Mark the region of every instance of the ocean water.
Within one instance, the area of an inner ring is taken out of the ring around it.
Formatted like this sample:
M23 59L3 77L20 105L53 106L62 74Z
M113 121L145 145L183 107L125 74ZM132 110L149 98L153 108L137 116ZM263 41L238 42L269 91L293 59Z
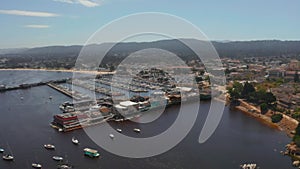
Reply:
M0 169L19 169L32 168L30 163L35 162L41 163L45 169L55 169L58 163L52 159L52 156L57 155L63 156L67 162L79 169L152 169L156 168L161 169L237 169L241 163L250 162L254 162L258 164L261 169L287 169L292 168L290 158L279 153L290 140L283 132L273 129L238 111L234 111L226 107L219 125L215 132L209 140L202 144L198 143L198 138L201 131L210 106L210 102L201 102L198 116L195 124L192 129L184 139L176 146L170 150L160 155L148 158L136 159L121 157L113 154L100 147L82 130L65 133L58 132L49 126L54 114L62 113L58 107L63 101L71 101L71 99L47 86L41 86L28 89L10 91L0 93L0 147L14 155L15 160L11 162L0 160ZM116 128L122 128L124 134L133 137L147 137L161 133L169 127L177 117L178 113L178 106L171 106L159 118L153 122L146 124L140 124L132 122L116 123L109 123ZM61 78L51 71L49 75L46 71L41 74L37 73L33 76L28 76L28 72L0 72L0 78L2 83L10 84L23 83L24 81L28 83L50 78ZM102 156L97 159L91 159L84 156L82 150L86 147L97 148ZM54 144L57 149L53 151L47 150L42 146L48 143ZM77 146L72 144L71 139L74 135L82 143ZM131 130L138 126L142 132L138 134ZM72 75L69 73L58 73L64 78ZM90 130L101 128L101 124L90 128ZM195 103L191 103L187 106L193 107ZM54 99L49 99L50 94ZM17 74L18 77L13 77Z

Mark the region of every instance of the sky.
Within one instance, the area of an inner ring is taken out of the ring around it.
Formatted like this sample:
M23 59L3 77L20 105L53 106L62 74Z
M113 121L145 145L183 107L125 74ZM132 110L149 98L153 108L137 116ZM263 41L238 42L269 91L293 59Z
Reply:
M124 16L141 12L161 12L177 16L185 19L196 26L211 40L271 40L275 39L282 40L300 40L300 0L217 0L114 0L0 0L0 48L9 48L32 47L58 45L83 45L98 29L114 20Z

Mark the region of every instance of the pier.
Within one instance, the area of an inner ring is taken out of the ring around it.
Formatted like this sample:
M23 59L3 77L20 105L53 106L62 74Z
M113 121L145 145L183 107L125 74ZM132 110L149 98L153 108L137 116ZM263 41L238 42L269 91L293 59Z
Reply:
M69 78L67 79L53 80L39 82L27 84L28 83L24 84L21 84L17 86L7 86L1 85L0 92L11 91L11 90L26 89L33 87L41 86L46 85L50 83L64 83L68 80L69 80Z
M80 100L85 98L87 97L83 96L79 93L69 90L66 89L52 82L51 83L47 83L48 86L54 89L67 96L76 100Z

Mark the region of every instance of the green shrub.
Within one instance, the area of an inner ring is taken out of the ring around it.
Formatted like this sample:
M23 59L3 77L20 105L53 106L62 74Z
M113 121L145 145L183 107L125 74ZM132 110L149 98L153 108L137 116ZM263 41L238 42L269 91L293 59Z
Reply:
M297 144L295 145L300 146L300 136L299 135L295 135L293 138L293 141Z
M277 123L281 121L283 117L283 115L281 114L275 114L271 116L272 121L273 123Z
M260 106L261 112L263 114L267 113L268 109L268 105L266 103L262 103Z
M292 118L296 119L300 118L300 113L298 112L292 114Z

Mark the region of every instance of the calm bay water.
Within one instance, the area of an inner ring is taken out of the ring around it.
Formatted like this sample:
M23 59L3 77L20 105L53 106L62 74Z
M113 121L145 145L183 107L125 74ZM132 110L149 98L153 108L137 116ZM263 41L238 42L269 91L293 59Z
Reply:
M139 168L150 169L156 168L165 169L238 169L240 164L246 162L256 162L263 169L286 169L291 168L291 160L287 157L283 156L279 153L290 140L283 132L270 128L238 111L233 111L226 107L221 122L216 131L210 139L203 144L198 144L198 138L205 118L210 105L208 101L201 103L198 118L193 128L184 140L171 150L161 155L149 158L141 159L131 159L117 156L110 153L97 146L85 133L83 129L67 133L60 133L53 129L49 126L53 115L61 112L58 107L63 102L71 99L46 86L41 86L23 90L18 90L0 93L0 112L1 116L0 121L0 146L10 152L15 156L15 162L9 162L0 160L0 169L18 169L31 168L31 162L37 162L42 163L45 169L54 169L58 163L50 159L54 155L59 155L64 157L71 164L80 169L141 169ZM140 136L147 136L162 132L165 129L176 119L177 111L176 107L170 107L160 118L152 123L143 125L129 122L123 123L113 123L110 125L121 127L124 134L133 135L132 128L137 127L141 128ZM83 156L82 148L89 147L98 149L102 157L98 159L90 159ZM16 77L0 72L1 83L14 84ZM27 82L31 81L26 72L18 72L18 82L23 83L22 78ZM44 149L43 144L50 143L56 145L56 151L51 151ZM76 146L71 143L72 136L76 136L80 140L81 144ZM40 76L35 74L34 81L45 78L44 73ZM63 76L72 76L69 74L59 73ZM53 79L58 76L54 72ZM49 100L50 94L54 99ZM49 73L46 78L51 78ZM24 98L22 101L20 97Z

